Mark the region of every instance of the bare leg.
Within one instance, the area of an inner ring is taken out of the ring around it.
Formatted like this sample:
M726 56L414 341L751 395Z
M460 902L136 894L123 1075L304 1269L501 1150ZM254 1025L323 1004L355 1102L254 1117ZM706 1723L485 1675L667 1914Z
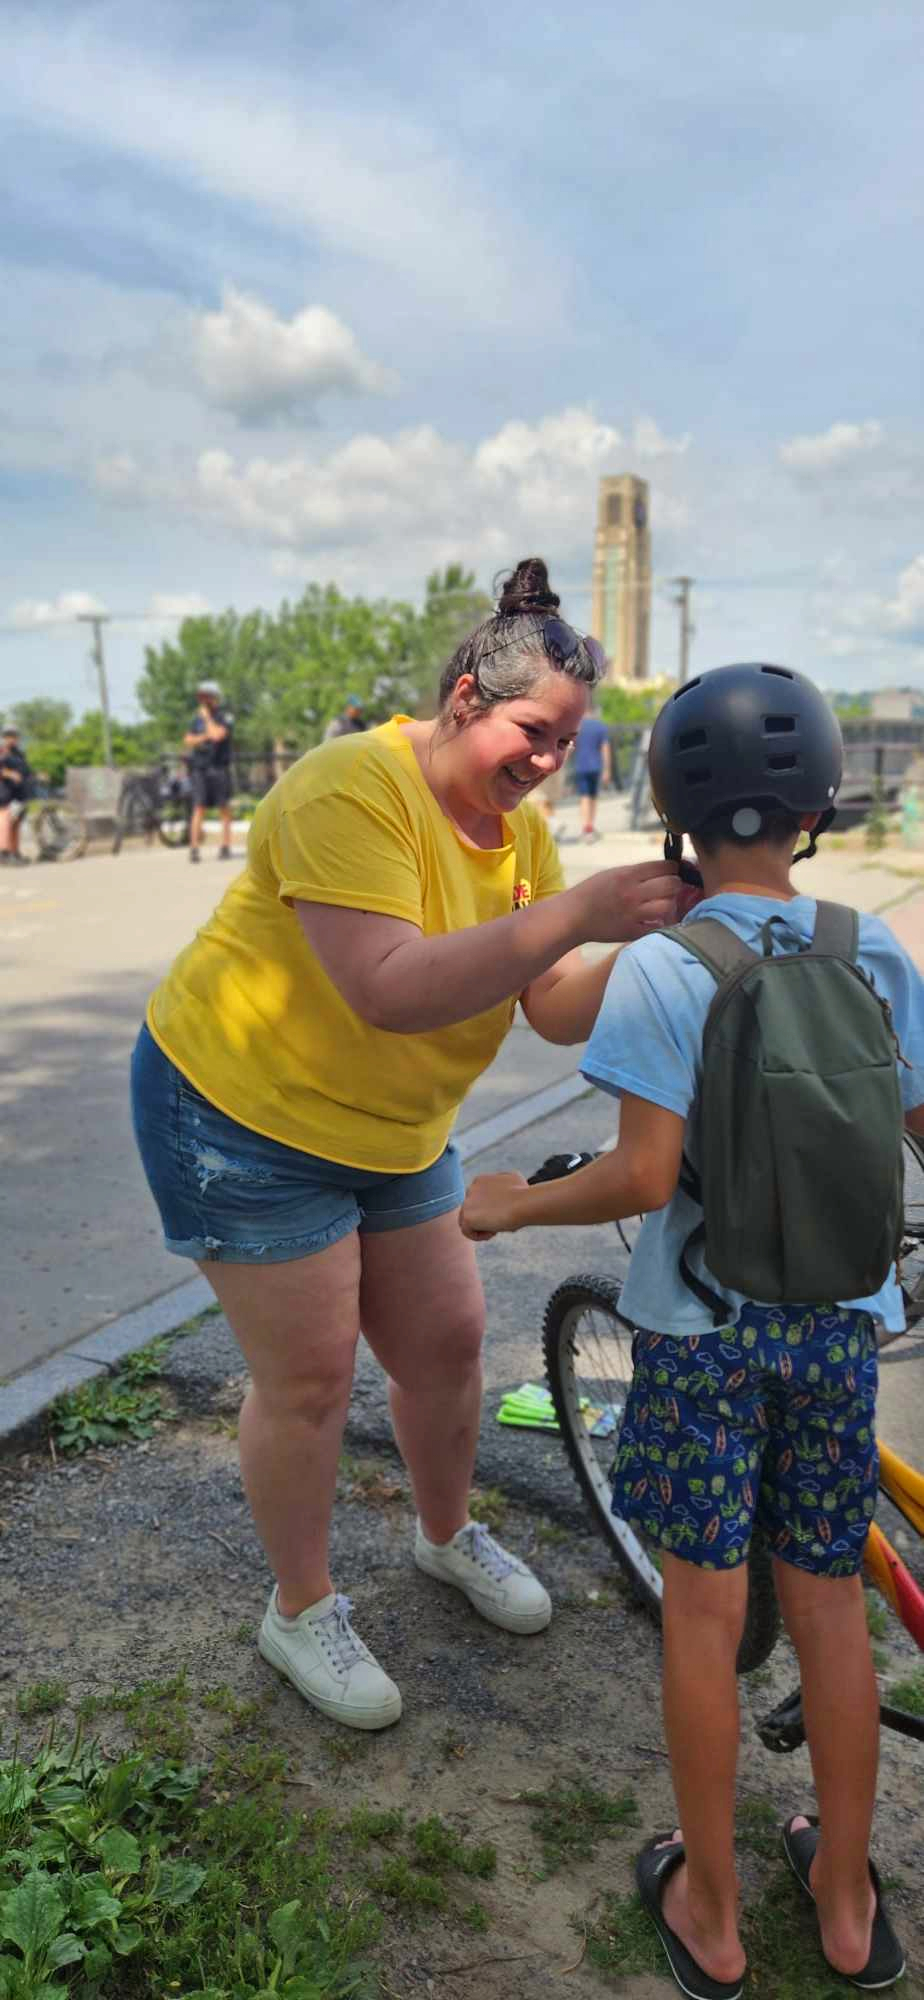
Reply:
M734 1855L734 1810L738 1741L737 1650L744 1622L747 1592L747 1565L730 1572L709 1572L667 1554L663 1556L664 1602L663 1706L672 1777L687 1861L670 1876L664 1890L663 1915L701 1966L715 1980L734 1981L746 1965L737 1925L738 1894Z
M351 1388L358 1319L360 1256L358 1236L354 1234L312 1257L266 1266L208 1262L199 1266L215 1291L249 1365L252 1381L241 1410L239 1436L242 1477L257 1529L279 1587L279 1606L283 1616L294 1617L332 1590L328 1564L328 1534L339 1454Z
M190 848L197 851L202 843L203 828L205 815L205 809L204 805L197 804L193 806L190 822Z
M821 1834L811 1873L825 1954L832 1965L846 1974L861 1971L868 1959L875 1898L870 1879L868 1861L878 1762L879 1708L860 1578L817 1577L778 1560L773 1567L783 1617L799 1658L804 1716L819 1812Z
M0 853L7 854L13 851L12 844L12 817L9 806L0 806Z
M232 812L230 804L221 806L221 845L229 850L232 842Z
M481 1348L484 1325L484 1302L473 1246L461 1236L456 1211L410 1229L364 1234L361 1321L366 1338L390 1378L390 1406L397 1442L409 1471L421 1525L428 1541L444 1545L468 1520L468 1501L478 1434L481 1400Z

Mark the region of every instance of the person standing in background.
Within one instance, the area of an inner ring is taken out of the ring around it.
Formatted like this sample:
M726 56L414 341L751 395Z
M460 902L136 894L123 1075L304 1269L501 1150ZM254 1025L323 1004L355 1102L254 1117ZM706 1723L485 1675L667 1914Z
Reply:
M18 726L11 722L4 727L0 741L0 864L23 866L28 864L19 849L21 822L30 793L31 772L25 755L20 746Z
M581 722L577 734L573 755L573 767L577 789L581 803L581 832L585 841L593 841L599 838L595 825L598 795L601 783L609 785L612 775L612 758L608 727L597 713L592 701L590 709Z
M341 736L364 731L367 726L363 716L363 704L359 696L349 693L345 699L342 711L329 722L324 733L324 741L332 740Z
M222 830L218 858L229 861L232 857L231 843L232 739L233 715L221 706L221 691L217 682L208 679L201 682L197 690L198 709L184 738L184 746L190 753L190 778L193 807L190 825L190 862L199 863L206 809L219 808Z

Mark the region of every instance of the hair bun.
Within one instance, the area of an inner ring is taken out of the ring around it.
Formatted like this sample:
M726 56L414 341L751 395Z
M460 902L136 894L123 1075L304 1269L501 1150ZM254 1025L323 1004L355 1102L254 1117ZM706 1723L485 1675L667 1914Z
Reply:
M514 615L521 613L552 612L559 608L560 598L551 588L545 562L536 556L520 560L511 574L504 579L498 603L498 612L502 615Z

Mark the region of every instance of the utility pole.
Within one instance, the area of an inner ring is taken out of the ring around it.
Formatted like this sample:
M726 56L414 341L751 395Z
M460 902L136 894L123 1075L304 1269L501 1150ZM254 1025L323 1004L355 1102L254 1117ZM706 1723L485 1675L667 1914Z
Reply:
M677 586L677 593L672 602L680 609L679 662L679 681L681 685L685 684L688 674L690 642L695 630L690 617L690 593L694 579L687 576L680 576L670 580Z
M93 626L93 642L92 655L97 671L101 712L104 762L107 767L112 767L111 733L108 690L102 639L102 626L108 619L109 614L78 614L79 622L85 622Z

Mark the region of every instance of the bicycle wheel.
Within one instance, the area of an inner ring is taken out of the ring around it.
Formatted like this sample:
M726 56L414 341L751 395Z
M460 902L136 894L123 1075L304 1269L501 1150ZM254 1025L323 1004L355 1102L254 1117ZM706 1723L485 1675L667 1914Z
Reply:
M906 1132L904 1136L904 1229L898 1265L899 1275L905 1306L906 1321L909 1329L919 1324L924 1316L924 1143Z
M69 860L79 858L85 853L88 842L88 834L85 822L67 805L57 801L44 804L36 816L35 836L42 859Z
M635 1331L619 1314L620 1285L592 1274L570 1277L549 1298L544 1318L543 1343L546 1376L571 1466L595 1523L644 1605L660 1621L663 1586L659 1568L642 1539L610 1510L611 1473L632 1375L632 1342ZM766 1537L758 1530L751 1536L748 1607L737 1663L739 1674L753 1671L769 1658L781 1628Z
M158 831L161 842L171 848L179 848L188 844L190 817L188 803L182 799L165 798L161 803L159 816Z

